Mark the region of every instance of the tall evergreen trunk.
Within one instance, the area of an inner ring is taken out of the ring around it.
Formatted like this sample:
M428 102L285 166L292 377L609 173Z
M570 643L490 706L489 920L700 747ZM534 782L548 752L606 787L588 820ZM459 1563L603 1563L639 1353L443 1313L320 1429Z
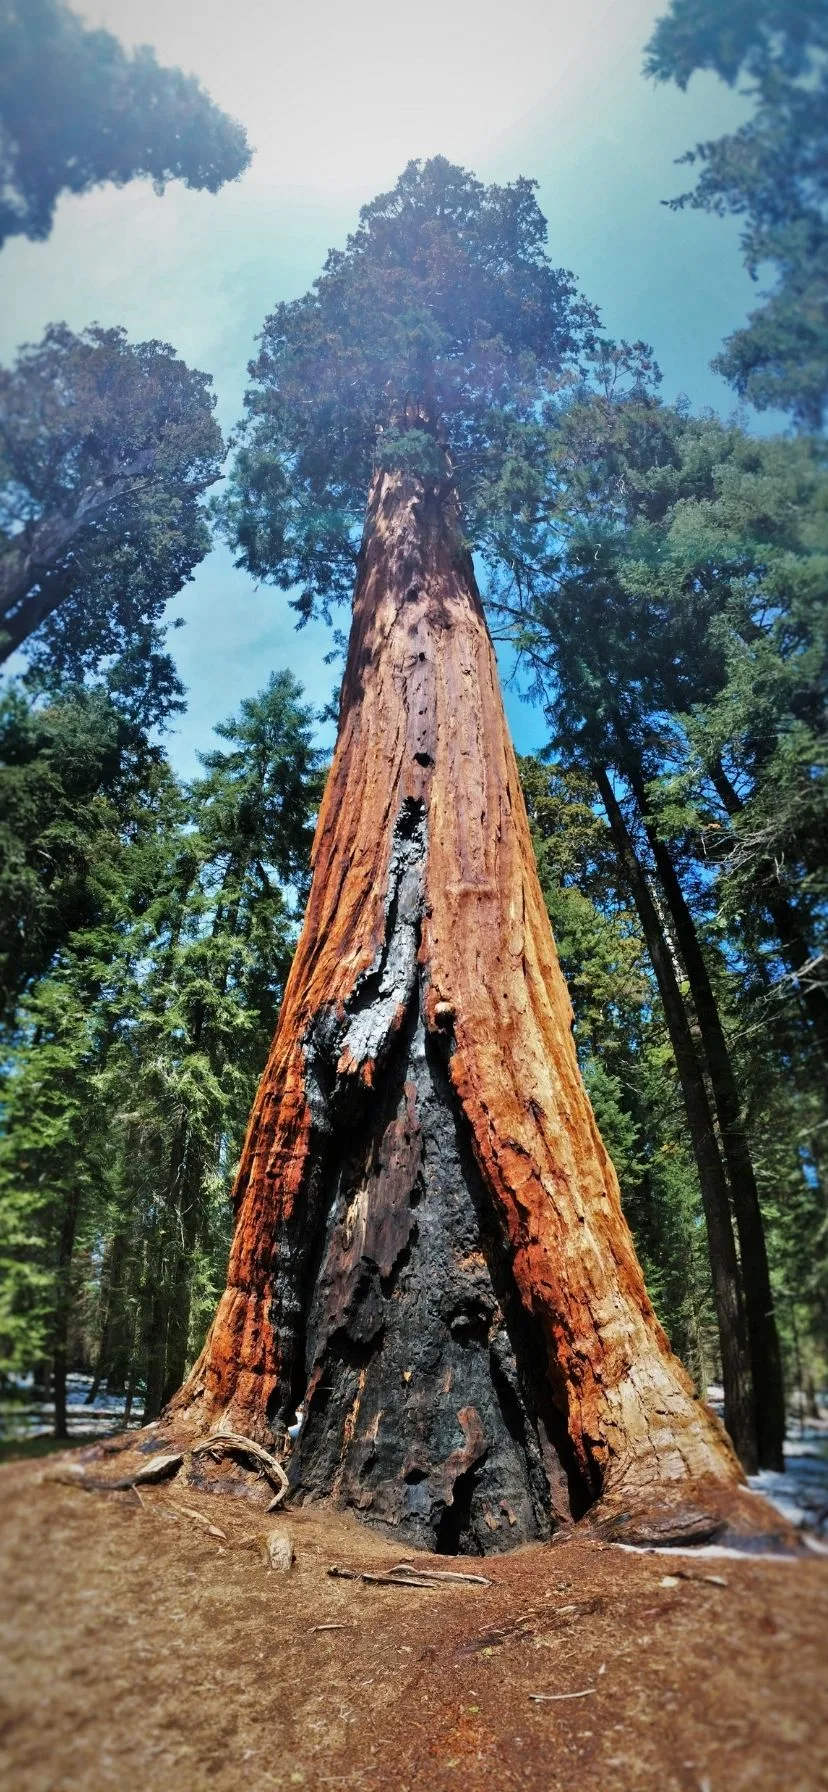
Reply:
M721 1138L739 1241L748 1343L755 1396L758 1462L761 1468L784 1470L785 1402L782 1360L774 1310L763 1219L751 1153L743 1123L737 1083L717 1003L691 911L687 903L669 849L647 817L647 797L640 766L625 741L623 749L624 769L644 823L657 874L673 923L677 945L683 961L700 1032Z
M649 887L607 771L596 767L595 776L622 871L632 894L659 988L683 1096L693 1152L697 1166L708 1240L722 1363L726 1423L746 1470L753 1473L759 1464L755 1392L752 1385L738 1263L731 1220L728 1189L705 1084L672 959Z
M106 1376L108 1393L125 1394L135 1353L136 1314L140 1282L140 1260L134 1238L124 1236L124 1253L117 1282L113 1280L108 1318L108 1333L103 1372Z
M286 1428L302 1401L305 1421L289 1460L294 1497L324 1495L433 1548L486 1551L547 1534L557 1522L587 1509L614 1534L700 1535L749 1502L729 1443L670 1350L647 1295L609 1163L577 1068L570 1007L539 886L514 755L507 733L493 652L452 492L403 474L380 473L372 488L360 563L336 751L318 823L310 898L271 1053L252 1112L235 1191L236 1225L226 1289L201 1357L166 1415L182 1436L223 1425L286 1451Z
M150 1237L141 1305L143 1335L142 1339L146 1387L144 1405L144 1422L156 1420L163 1407L170 1305L169 1257L170 1253L169 1215L166 1210L158 1216L154 1234Z
M85 1404L92 1405L97 1397L101 1382L108 1374L114 1320L122 1288L127 1250L127 1237L121 1230L113 1236L107 1251L102 1275L101 1316L99 1335L92 1381Z
M182 1382L187 1367L192 1287L193 1256L198 1236L204 1166L201 1154L196 1149L190 1136L186 1139L184 1161L181 1168L180 1186L181 1190L177 1216L178 1226L173 1252L166 1345L163 1403L169 1401Z
M54 1411L54 1437L62 1440L68 1437L66 1394L68 1333L71 1310L71 1272L81 1195L73 1189L64 1206L58 1235L56 1261L55 1304L52 1338L52 1372Z

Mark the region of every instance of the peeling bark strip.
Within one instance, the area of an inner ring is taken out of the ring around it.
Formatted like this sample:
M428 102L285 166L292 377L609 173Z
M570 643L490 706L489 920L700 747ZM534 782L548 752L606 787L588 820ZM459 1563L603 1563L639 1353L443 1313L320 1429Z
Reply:
M726 1439L670 1351L645 1290L610 1165L579 1075L571 1031L572 1014L540 889L491 645L453 497L406 474L378 474L370 497L335 753L315 840L311 897L269 1062L254 1106L235 1192L237 1220L226 1291L201 1358L173 1406L182 1419L280 1443L301 1400L306 1414L288 1466L295 1495L327 1495L434 1548L484 1551L540 1535L595 1503L618 1525L674 1503L688 1523L688 1500L736 1498L740 1473Z

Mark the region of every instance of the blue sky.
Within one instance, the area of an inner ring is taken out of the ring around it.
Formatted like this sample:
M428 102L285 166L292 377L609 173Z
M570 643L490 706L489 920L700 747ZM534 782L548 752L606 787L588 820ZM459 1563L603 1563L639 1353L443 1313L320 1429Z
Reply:
M232 0L88 0L76 7L90 25L104 25L128 44L151 43L160 59L195 73L222 107L244 121L256 153L250 172L215 196L171 186L160 200L146 182L61 200L53 233L43 245L15 239L0 255L0 360L9 361L22 341L37 340L48 322L124 324L133 340L160 337L214 377L220 421L229 430L238 416L255 335L273 303L306 290L331 246L342 242L364 202L391 185L410 157L444 153L488 180L536 177L554 261L573 270L612 334L650 340L664 372L663 394L732 413L733 395L708 367L719 345L756 301L756 291L741 267L734 224L689 211L670 213L660 204L688 180L673 162L690 144L732 127L744 114L745 103L712 78L695 76L686 94L648 82L641 73L642 49L664 4L653 0L442 0L392 6L385 0ZM186 622L172 640L190 703L168 744L176 767L189 775L216 722L263 685L271 669L290 665L319 705L329 697L334 673L323 661L331 639L321 623L297 633L286 598L235 569L227 549L217 547L171 609ZM543 719L507 684L506 705L517 746L527 752L544 740Z

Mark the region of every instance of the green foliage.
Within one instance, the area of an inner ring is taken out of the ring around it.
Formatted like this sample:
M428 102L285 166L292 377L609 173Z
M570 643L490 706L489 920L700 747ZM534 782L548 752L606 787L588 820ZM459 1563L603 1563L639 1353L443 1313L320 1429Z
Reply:
M223 1279L229 1230L228 1185L275 1023L296 931L295 894L304 888L320 776L318 751L312 745L313 718L292 675L281 672L218 733L222 744L204 756L204 774L181 790L161 760L137 820L128 778L109 795L100 840L93 836L94 912L81 912L75 932L63 935L46 971L20 1006L6 1055L0 1168L7 1277L2 1368L28 1367L54 1336L59 1302L54 1240L72 1200L78 1203L75 1264L86 1255L98 1296L76 1289L75 1310L91 1313L91 1328L100 1332L108 1305L105 1371L115 1359L115 1331L127 1334L126 1356L148 1381L156 1376L156 1402L183 1370ZM53 772L48 710L37 775L47 783ZM63 832L72 843L71 779L67 771ZM102 1278L117 1244L118 1287L107 1289ZM87 741L80 730L81 769L95 783L101 768L86 763ZM81 790L80 848L90 848ZM70 886L65 900L70 911L78 893Z
M582 395L560 415L550 445L561 471L553 554L545 553L545 533L537 531L522 569L521 641L538 670L541 690L553 686L556 740L585 762L611 763L623 776L625 743L644 764L663 823L677 840L687 839L720 871L725 912L730 917L778 892L795 900L807 929L815 933L825 859L825 592L828 585L828 481L821 446L807 440L757 440L711 417L695 419L659 403L653 394L622 392L620 396ZM735 794L731 813L722 813L722 771Z
M0 622L6 637L2 658L35 633L29 652L33 664L76 679L105 660L124 655L145 666L146 702L155 704L155 721L180 693L171 664L160 652L158 622L169 599L189 580L211 544L200 496L220 475L224 450L208 376L187 368L168 345L154 341L131 345L122 329L92 326L77 336L64 325L50 326L40 344L23 348L13 369L0 371Z
M524 494L542 445L537 411L594 332L596 315L576 293L571 276L552 267L545 250L546 226L528 179L486 188L467 172L439 157L409 164L393 190L367 205L344 250L330 252L322 274L303 298L279 306L266 321L247 399L242 442L221 514L224 530L253 576L302 589L296 604L303 618L334 600L350 600L367 489L375 466L402 466L431 478L445 478L450 467L463 499L466 527L476 544L485 538L496 553L496 487Z
M733 134L699 145L683 159L700 167L696 187L670 203L743 217L742 247L751 274L764 265L776 272L776 285L745 326L730 337L714 365L756 407L788 409L801 428L820 429L828 395L828 156L828 14L824 0L673 0L669 11L658 23L647 50L645 69L661 81L673 79L684 89L696 69L711 69L732 86L743 76L756 105L751 119Z
M105 1180L104 1143L96 1075L100 1056L99 1015L89 1012L85 983L66 970L43 983L25 1009L19 1042L2 1089L4 1133L0 1143L0 1372L25 1371L51 1352L55 1311L60 1296L58 1250L63 1219L69 1205L80 1201L87 1223L101 1213Z
M110 910L122 877L125 856L155 821L154 812L159 791L169 774L141 731L122 716L103 687L87 690L70 687L49 702L34 703L12 685L0 698L0 1014L10 1018L26 989L45 972L72 934L92 931Z
M243 128L221 111L191 76L158 65L152 50L144 46L129 56L114 37L104 30L89 31L62 0L0 0L0 243L15 233L42 240L49 234L61 192L83 193L106 180L121 185L139 176L150 176L158 192L172 178L213 192L242 173L252 157Z

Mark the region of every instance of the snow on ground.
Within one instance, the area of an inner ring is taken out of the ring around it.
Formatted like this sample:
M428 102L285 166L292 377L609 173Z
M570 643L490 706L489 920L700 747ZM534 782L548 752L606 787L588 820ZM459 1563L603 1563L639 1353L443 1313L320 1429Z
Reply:
M749 1485L771 1502L789 1522L798 1528L813 1531L822 1536L828 1535L828 1421L806 1421L801 1433L798 1421L794 1420L795 1435L785 1439L785 1473L765 1470L749 1478Z
M92 1377L70 1373L67 1377L67 1426L69 1437L106 1435L124 1428L125 1396L108 1393L104 1382L99 1389L93 1403L85 1404L92 1385ZM34 1399L31 1376L10 1378L17 1398L0 1402L0 1441L26 1440L51 1434L54 1420L53 1402ZM128 1428L140 1426L142 1415L142 1400L140 1394L134 1399Z

